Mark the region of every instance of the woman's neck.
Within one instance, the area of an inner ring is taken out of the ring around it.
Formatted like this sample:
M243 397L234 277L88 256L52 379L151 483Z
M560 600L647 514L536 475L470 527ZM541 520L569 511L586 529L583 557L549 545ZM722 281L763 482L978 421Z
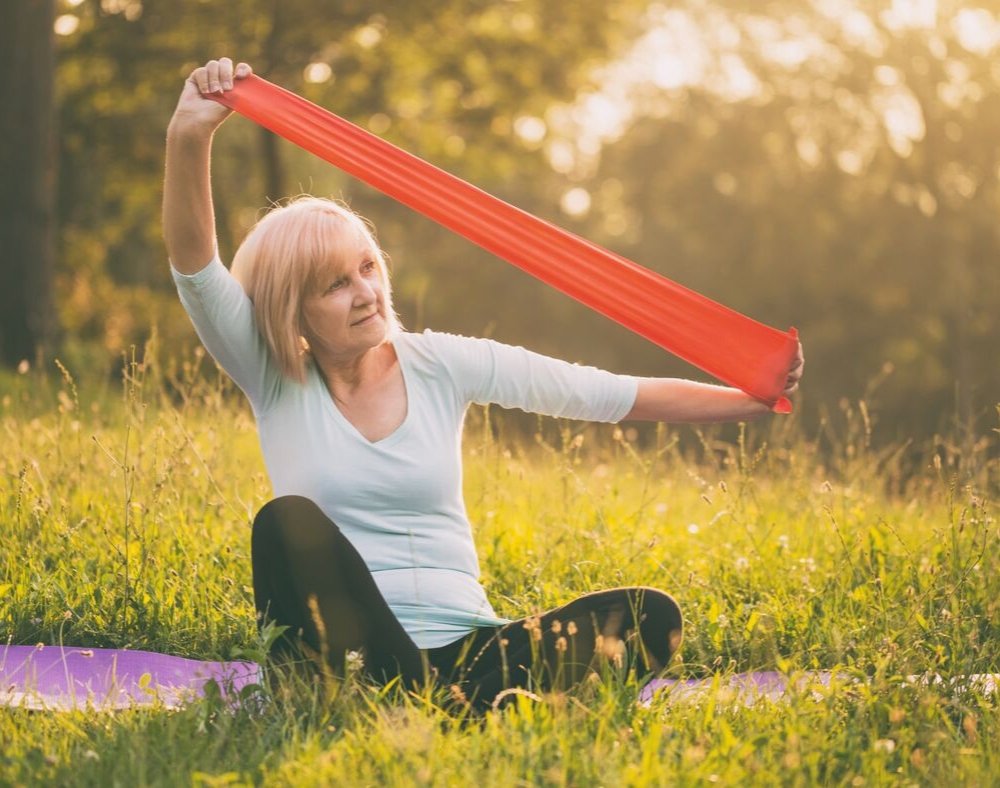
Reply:
M394 367L397 362L395 350L392 344L387 341L356 356L348 358L339 358L328 355L313 355L314 360L331 394L336 400L343 401L348 399L354 394L369 387L378 385Z

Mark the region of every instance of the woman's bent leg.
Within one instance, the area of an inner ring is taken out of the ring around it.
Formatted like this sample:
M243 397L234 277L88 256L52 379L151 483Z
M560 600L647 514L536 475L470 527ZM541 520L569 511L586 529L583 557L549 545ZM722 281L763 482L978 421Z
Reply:
M544 614L519 620L497 629L480 630L468 637L466 652L454 667L442 664L456 656L455 644L429 652L430 661L443 676L452 675L476 706L485 708L506 688L534 686L543 690L567 689L580 681L603 663L625 666L630 663L640 675L664 669L680 645L683 627L682 615L677 604L669 595L652 588L632 587L590 593Z
M421 653L388 606L361 556L336 525L311 500L298 496L286 496L272 500L261 509L254 521L252 539L253 582L256 608L261 622L266 618L287 627L285 642L277 644L280 649L298 638L323 655L334 670L342 669L346 651L360 651L364 657L366 671L380 681L400 674L407 685L424 681L424 667Z

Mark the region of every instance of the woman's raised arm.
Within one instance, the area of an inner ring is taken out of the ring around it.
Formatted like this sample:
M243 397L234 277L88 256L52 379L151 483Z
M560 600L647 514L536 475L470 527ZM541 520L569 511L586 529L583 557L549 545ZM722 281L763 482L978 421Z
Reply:
M215 227L210 180L210 158L212 135L232 111L208 97L232 88L234 79L241 79L251 75L251 68L243 62L234 68L230 58L221 58L195 70L186 81L167 132L163 216L165 241L171 263L180 273L193 274L205 267L214 257L216 250Z

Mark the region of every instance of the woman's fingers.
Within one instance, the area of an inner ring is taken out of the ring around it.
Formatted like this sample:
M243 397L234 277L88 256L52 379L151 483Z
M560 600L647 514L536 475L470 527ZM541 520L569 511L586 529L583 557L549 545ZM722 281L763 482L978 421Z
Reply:
M218 74L221 90L231 90L233 86L233 64L231 59L227 57L221 57L218 62Z
M793 359L786 376L786 385L783 393L788 394L792 393L797 389L804 370L804 357L801 343L799 343L797 349L795 358Z
M207 74L207 84L209 93L217 93L221 92L222 88L220 80L220 65L218 60L211 60L205 66Z
M231 58L223 57L216 60L208 61L205 65L194 70L190 78L201 94L217 94L233 88L234 78L242 79L252 75L252 68L247 64L241 62L235 69Z

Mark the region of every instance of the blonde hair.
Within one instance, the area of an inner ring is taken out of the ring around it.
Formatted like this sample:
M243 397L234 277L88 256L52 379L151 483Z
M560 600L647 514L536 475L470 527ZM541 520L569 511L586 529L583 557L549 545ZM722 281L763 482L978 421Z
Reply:
M393 308L390 283L386 260L367 221L346 206L328 199L304 196L292 200L270 211L251 229L234 256L231 271L252 301L258 330L284 375L301 383L305 381L308 346L304 336L303 303L306 297L321 286L331 267L346 264L358 237L371 246L378 269L384 296L388 340L402 329Z

